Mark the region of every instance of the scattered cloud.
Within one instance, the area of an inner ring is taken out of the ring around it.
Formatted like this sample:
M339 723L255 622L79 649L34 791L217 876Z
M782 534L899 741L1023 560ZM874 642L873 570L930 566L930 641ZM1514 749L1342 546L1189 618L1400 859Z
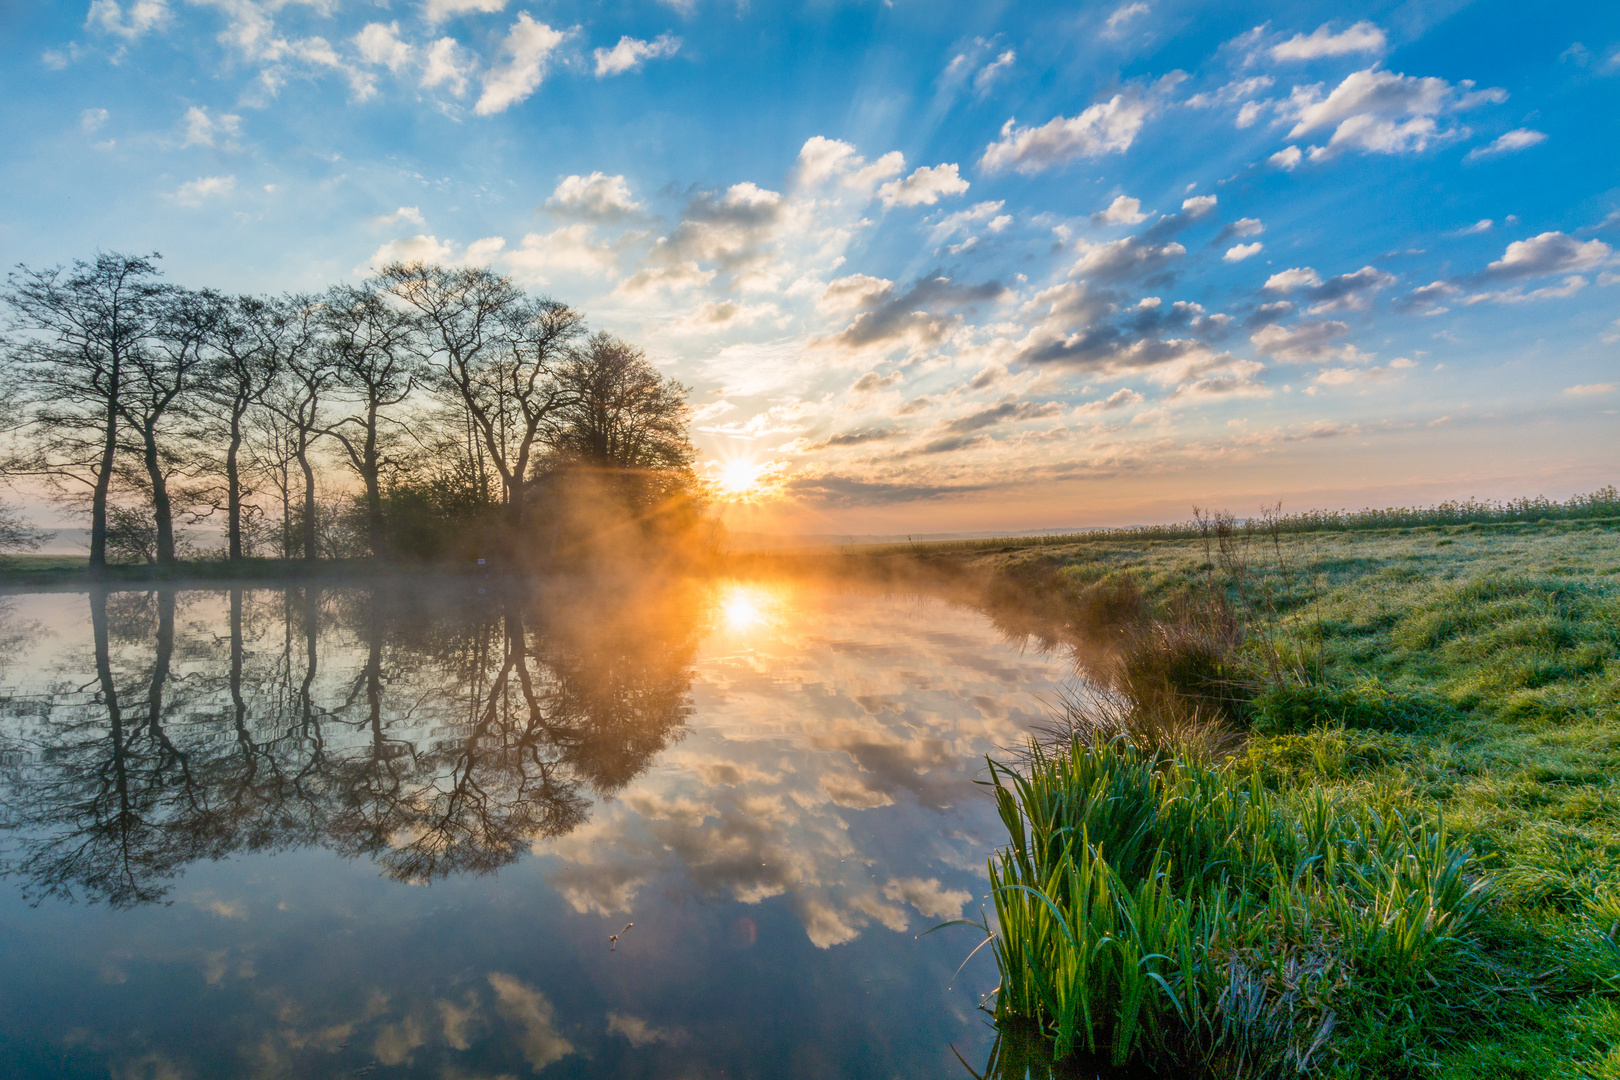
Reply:
M369 23L353 39L356 46L362 57L367 63L386 66L392 73L397 73L412 60L414 49L398 36L398 22L392 22L386 25L379 23Z
M1008 171L1031 175L1078 158L1095 158L1129 149L1144 123L1157 107L1154 96L1133 90L1092 105L1074 117L1059 116L1037 128L1019 126L1013 117L1002 126L999 140L988 145L979 162L980 168L989 173Z
M1515 280L1530 277L1587 270L1607 260L1613 251L1609 245L1599 240L1580 241L1559 231L1547 231L1527 240L1515 241L1508 245L1502 258L1489 264L1483 276L1489 280Z
M1106 209L1092 215L1091 220L1095 224L1120 225L1133 225L1144 221L1148 215L1142 212L1140 200L1123 195L1116 197Z
M479 115L496 114L526 99L540 87L553 54L570 36L568 32L556 30L547 24L535 21L527 12L520 12L501 45L500 52L506 59L484 75L483 91L473 110Z
M912 207L922 205L933 205L942 197L960 195L968 190L969 182L960 177L957 164L947 164L920 167L907 177L890 181L878 188L878 195L884 206Z
M202 177L182 184L172 197L178 204L194 207L202 205L207 200L226 196L234 192L236 180L234 175Z
M564 177L544 204L547 209L578 217L599 220L613 220L639 215L643 208L633 197L624 175L609 175L596 171L587 176L571 175Z
M1091 415L1140 405L1144 400L1143 395L1129 388L1123 388L1103 399L1089 402L1080 406L1077 411L1080 415Z
M1437 77L1412 77L1371 67L1348 76L1324 98L1317 87L1296 87L1289 105L1296 123L1286 136L1292 140L1331 128L1333 132L1327 144L1310 149L1312 160L1324 159L1351 148L1367 153L1397 154L1422 151L1432 144L1466 137L1468 129L1461 127L1441 128L1439 117L1490 103L1506 101L1507 93L1499 89L1474 90L1471 80L1453 85Z
M1334 359L1341 355L1343 348L1335 343L1349 333L1349 326L1341 321L1301 322L1287 328L1277 324L1265 325L1251 335L1251 342L1259 355L1270 357L1286 363L1301 363Z
M1306 61L1358 53L1381 53L1388 47L1384 31L1369 21L1361 21L1336 34L1332 32L1328 23L1319 27L1309 35L1297 34L1293 37L1272 47L1269 51L1272 58L1278 61Z
M1465 157L1464 161L1473 161L1515 152L1529 148L1546 141L1547 134L1524 127L1506 133L1487 145L1473 149Z
M421 9L423 19L433 25L457 16L476 13L495 13L504 9L507 0L424 0Z
M1470 306L1482 303L1513 304L1570 297L1585 288L1590 283L1584 276L1572 275L1565 278L1562 283L1532 290L1527 292L1521 287L1504 290L1490 291L1471 294L1462 298L1462 303Z
M681 48L681 39L667 32L650 41L640 40L624 35L612 49L598 48L594 50L595 76L599 78L621 74L638 69L648 60L674 56Z
M89 8L85 24L86 28L114 35L131 41L150 31L161 27L167 20L170 14L165 0L131 0L126 9L115 0L93 0Z
M1595 383L1591 384L1574 385L1566 388L1561 392L1565 395L1579 397L1586 396L1595 396L1608 394L1614 392L1617 387L1617 383Z
M232 114L210 115L206 108L193 106L188 109L181 122L185 130L184 146L204 146L236 150L234 138L240 131L241 116Z
M1263 244L1259 242L1231 246L1223 255L1223 260L1230 262L1239 262L1259 253L1263 248Z
M454 96L461 97L465 92L469 76L476 68L470 57L463 59L461 46L454 38L444 37L433 43L427 50L420 84L424 89L445 86Z
M391 225L407 221L420 227L425 225L425 220L418 207L412 206L410 207L399 207L393 214L379 215L372 218L373 222L380 225Z
M1016 51L1009 49L999 54L996 59L982 67L975 75L972 81L973 88L981 97L987 94L997 80L1012 68L1016 60Z
M1139 0L1121 6L1114 10L1106 20L1103 33L1105 37L1118 38L1122 35L1127 24L1150 12L1150 5Z
M1271 155L1268 160L1270 164L1285 171L1293 171L1301 162L1303 154L1299 147L1291 145Z
M104 126L109 118L109 111L104 108L88 108L81 111L80 116L80 129L87 133L94 133Z

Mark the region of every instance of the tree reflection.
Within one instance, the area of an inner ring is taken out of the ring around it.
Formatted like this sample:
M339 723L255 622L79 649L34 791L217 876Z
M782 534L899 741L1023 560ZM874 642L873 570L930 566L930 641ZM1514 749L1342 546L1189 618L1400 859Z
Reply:
M89 593L91 650L68 653L48 690L0 702L1 826L8 837L0 870L18 879L29 898L81 898L124 907L161 900L189 863L244 852L315 846L372 859L391 877L420 883L456 873L487 873L515 860L537 840L567 833L587 820L591 796L610 796L645 769L656 755L684 732L699 606L677 586L633 596L604 586L543 590L504 586L499 599L418 585L367 590L306 588L215 593Z

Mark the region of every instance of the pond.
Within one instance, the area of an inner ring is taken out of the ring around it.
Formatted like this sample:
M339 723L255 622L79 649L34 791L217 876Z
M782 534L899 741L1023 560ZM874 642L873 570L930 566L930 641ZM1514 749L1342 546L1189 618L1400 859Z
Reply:
M1046 721L1073 664L969 606L926 595L797 581L573 582L540 585L468 580L385 584L32 593L0 601L0 1076L19 1077L859 1077L966 1076L956 1054L980 1066L994 1036L977 1004L996 982L988 948L955 973L981 936L967 928L921 932L984 907L986 854L1004 837L982 787L984 759Z

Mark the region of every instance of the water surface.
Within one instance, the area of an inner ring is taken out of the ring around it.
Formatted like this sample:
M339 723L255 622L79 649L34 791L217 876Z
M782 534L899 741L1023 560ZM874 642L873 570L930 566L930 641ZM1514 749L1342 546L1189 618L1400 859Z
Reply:
M1000 837L988 799L972 782L989 754L1040 722L1071 671L1066 659L999 630L984 614L940 599L797 582L581 583L534 588L493 581L344 588L58 592L9 597L0 624L0 1074L19 1077L423 1076L898 1077L965 1075L951 1050L981 1062L992 1035L975 1006L995 981L987 949L952 978L975 938L963 928L915 936L984 903L984 858Z

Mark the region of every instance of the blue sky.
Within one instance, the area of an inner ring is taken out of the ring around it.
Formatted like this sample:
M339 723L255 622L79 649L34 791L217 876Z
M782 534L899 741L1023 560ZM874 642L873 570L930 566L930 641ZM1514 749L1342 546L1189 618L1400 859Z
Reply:
M1583 490L1613 481L1620 438L1620 10L1611 4L1406 3L1323 5L1137 2L1099 4L646 2L154 0L0 4L1 259L43 266L107 249L161 252L175 281L247 291L315 290L392 256L486 263L584 310L595 325L630 337L690 387L707 468L754 467L770 494L732 512L744 527L860 532L1019 528L1185 518L1191 505L1350 505Z

